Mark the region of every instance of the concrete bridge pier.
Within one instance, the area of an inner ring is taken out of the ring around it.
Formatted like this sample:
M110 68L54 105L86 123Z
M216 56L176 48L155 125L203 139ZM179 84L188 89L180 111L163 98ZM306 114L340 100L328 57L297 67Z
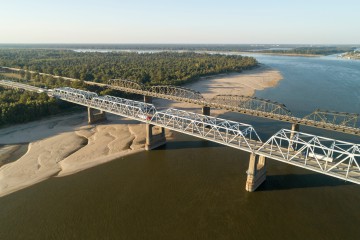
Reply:
M256 190L266 179L266 157L262 156L253 153L250 155L249 168L247 171L246 191L252 192Z
M288 147L290 151L293 150L294 150L293 142L292 140L293 140L295 133L293 132L291 132L290 137L289 147ZM297 123L293 123L291 129L291 131L299 131L300 125Z
M205 115L210 116L210 107L208 106L203 106L202 109L202 114Z
M152 96L148 96L144 95L144 103L150 103L151 104L153 99Z
M291 131L297 131L298 132L300 128L300 125L297 123L293 123L291 127ZM294 139L293 138L295 134L292 132L290 135L290 139Z
M148 123L146 125L146 139L145 150L151 150L166 144L165 129L166 128L161 127L160 132L155 134L154 133L153 128L156 126Z
M102 111L92 108L88 107L88 124L92 124L106 120L106 115L104 111Z

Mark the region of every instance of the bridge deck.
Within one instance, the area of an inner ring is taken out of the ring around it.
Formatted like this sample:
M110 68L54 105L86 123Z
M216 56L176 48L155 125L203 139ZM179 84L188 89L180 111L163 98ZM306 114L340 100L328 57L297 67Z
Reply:
M11 81L5 80L0 80L0 85L6 88L18 89L27 90L25 91L30 91L38 93L48 92L46 91L48 90L37 87L25 84L23 84Z

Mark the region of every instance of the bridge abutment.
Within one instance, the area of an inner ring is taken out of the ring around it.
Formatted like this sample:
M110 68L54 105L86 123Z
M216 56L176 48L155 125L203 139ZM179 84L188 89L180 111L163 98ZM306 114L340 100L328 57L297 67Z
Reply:
M88 124L93 124L98 122L105 121L106 119L106 115L104 111L102 111L92 108L88 107Z
M165 129L166 128L161 127L160 132L155 134L153 129L156 126L148 123L146 125L146 139L145 150L151 150L166 144Z
M151 104L153 100L153 97L152 96L148 96L144 95L144 103L150 103Z
M210 107L208 106L203 106L202 109L202 114L208 116L210 116Z
M247 171L246 191L252 192L256 190L266 179L266 157L252 153L250 156L249 164L249 168Z

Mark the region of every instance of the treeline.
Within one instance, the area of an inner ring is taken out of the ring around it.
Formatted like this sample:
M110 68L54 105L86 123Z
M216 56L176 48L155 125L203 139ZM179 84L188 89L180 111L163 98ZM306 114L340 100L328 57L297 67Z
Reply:
M145 53L125 52L77 52L69 50L12 49L0 49L0 66L20 68L37 72L49 73L54 75L73 78L88 81L102 82L105 83L110 79L119 78L133 80L149 85L166 84L179 85L203 76L227 72L238 72L255 67L258 63L255 58L239 56L228 56L216 54L199 54L191 52L180 53L176 52Z
M300 54L317 55L329 55L342 53L350 51L352 51L357 48L355 47L349 47L345 46L341 47L301 47L292 49L284 50L262 50L257 52L264 53L269 53L280 54L278 53L285 54L297 54L302 55Z
M24 71L11 71L0 68L0 78L7 79L21 79L29 84L41 87L53 88L67 86L96 92L102 95L110 95L126 97L136 97L131 95L118 92L118 91L85 84L84 81L106 82L110 79L119 78L133 80L149 85L162 84L168 84L177 85L208 75L227 72L237 72L254 67L258 64L253 57L214 55L206 54L166 52L141 54L133 52L129 53L109 52L105 53L95 52L88 52L84 53L67 50L23 49L0 49L0 66L20 68ZM39 94L0 88L0 125L28 122L46 116L56 114L74 105L64 103L60 103L44 94ZM57 78L39 73L46 73L62 77ZM71 81L63 77L79 79L81 81Z
M10 89L5 89L0 87L0 125L14 124L28 122L34 120L40 119L42 117L52 115L58 113L62 110L69 107L71 105L64 103L59 105L54 98L49 98L47 94L43 93L40 94L28 92L24 92Z

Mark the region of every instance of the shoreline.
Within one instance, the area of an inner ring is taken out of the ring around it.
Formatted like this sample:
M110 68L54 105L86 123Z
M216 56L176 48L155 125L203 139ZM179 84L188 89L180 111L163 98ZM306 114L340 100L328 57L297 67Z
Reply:
M0 143L14 146L23 143L29 143L27 152L15 160L0 167L0 197L11 193L52 177L62 177L132 154L145 150L145 124L114 115L108 114L106 122L88 126L86 111L62 116L52 116L48 119L23 124L0 129ZM229 73L205 77L184 86L201 92L205 98L210 99L218 94L254 95L255 91L275 87L282 78L280 72L265 65L239 73ZM174 102L162 99L155 99L153 104L157 107L170 107L201 112L201 108L194 104ZM226 111L225 110L213 109L211 113L214 117ZM11 157L16 158L14 148L8 152L4 159ZM170 140L173 136L171 132L166 130L166 138ZM1 151L5 146L0 147L0 157Z
M304 54L288 53L270 53L264 52L260 52L257 54L272 55L277 56L281 56L298 57L322 57L327 55L321 54ZM258 52L253 52L256 53Z

